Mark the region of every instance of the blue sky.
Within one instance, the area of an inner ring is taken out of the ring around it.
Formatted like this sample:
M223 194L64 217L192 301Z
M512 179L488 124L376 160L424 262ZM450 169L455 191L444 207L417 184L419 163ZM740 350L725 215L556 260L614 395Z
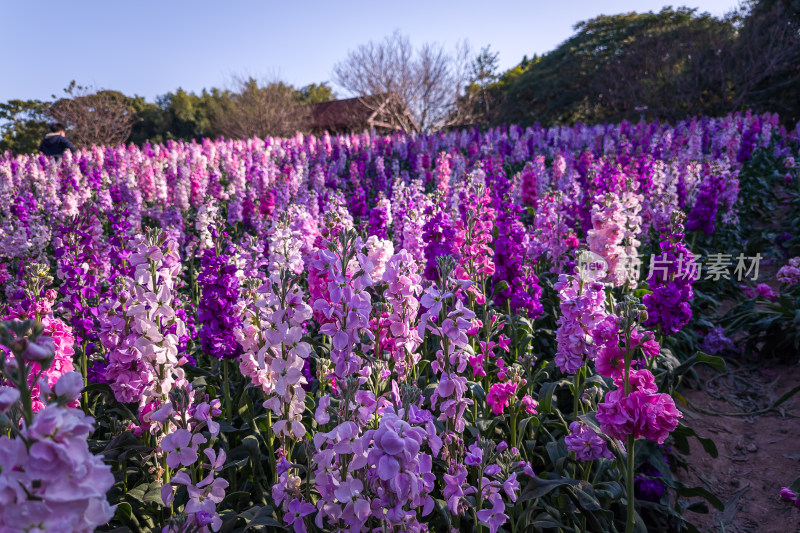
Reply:
M330 80L333 65L359 44L380 39L398 29L409 37L415 46L431 40L449 47L466 38L475 50L488 44L499 53L500 67L506 69L518 63L524 55L547 52L571 35L574 23L600 14L660 10L664 1L642 0L484 1L462 0L345 1L341 2L303 1L227 1L139 0L127 3L118 0L57 2L53 1L0 0L0 48L3 58L0 74L0 100L37 98L44 99L59 93L73 78L80 84L145 96L150 99L179 87L192 91L225 86L233 75L252 75L258 78L277 76L297 86ZM735 6L736 0L688 0L686 4L719 16Z

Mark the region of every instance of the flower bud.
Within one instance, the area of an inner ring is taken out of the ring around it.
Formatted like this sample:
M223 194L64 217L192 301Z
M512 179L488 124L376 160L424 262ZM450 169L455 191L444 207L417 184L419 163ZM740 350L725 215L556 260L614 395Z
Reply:
M20 395L18 390L12 387L2 386L4 387L0 387L0 413L4 413L8 411L19 399Z
M55 385L55 392L57 396L66 396L71 401L77 400L83 388L83 379L79 372L72 371L64 374L60 377Z
M42 336L32 342L27 339L22 343L24 347L21 354L24 359L28 361L44 362L52 359L55 355L55 346L52 338Z

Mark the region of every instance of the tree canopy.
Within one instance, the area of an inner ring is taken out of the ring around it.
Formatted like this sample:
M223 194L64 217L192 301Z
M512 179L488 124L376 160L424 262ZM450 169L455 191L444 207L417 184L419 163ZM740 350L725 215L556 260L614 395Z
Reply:
M117 91L88 89L72 82L61 98L54 95L52 101L30 100L12 100L0 104L0 151L10 150L15 153L34 153L52 121L58 121L67 124L68 135L77 146L105 143L128 142L140 145L147 141L188 140L206 137L263 135L285 135L303 127L297 119L306 105L335 99L332 89L327 83L316 83L298 88L278 81L260 82L251 77L235 81L232 89L213 88L199 93L189 92L181 88L157 97L153 103L140 96L127 96ZM111 131L125 133L112 136Z
M604 15L576 24L574 35L542 57L524 61L501 76L491 87L496 105L491 112L491 123L573 123L577 121L634 120L643 114L649 118L675 120L694 114L720 115L729 111L751 108L764 111L780 111L785 121L800 120L800 104L797 90L788 90L800 80L800 34L798 30L799 0L770 0L747 3L740 9L720 18L689 8L665 8L658 12Z

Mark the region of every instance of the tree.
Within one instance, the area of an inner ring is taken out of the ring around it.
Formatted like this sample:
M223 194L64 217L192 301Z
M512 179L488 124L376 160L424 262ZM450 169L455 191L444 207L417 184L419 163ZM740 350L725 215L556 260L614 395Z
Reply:
M349 52L346 59L335 65L333 72L334 81L353 96L361 98L363 104L374 110L389 111L402 129L408 132L414 130L431 131L439 129L447 125L466 79L466 72L458 50L454 55L449 54L438 44L427 43L415 51L408 38L397 31L380 42L371 41ZM389 106L394 98L398 99L402 106ZM411 120L405 116L405 110L410 114Z
M35 152L42 138L48 131L48 117L47 113L50 103L38 100L11 100L5 103L0 103L0 153L9 150L18 154Z
M666 8L657 13L631 13L597 17L575 25L575 34L554 50L532 61L526 61L502 75L487 91L498 106L489 119L491 123L562 123L634 120L640 118L637 109L645 109L649 119L680 120L689 115L720 115L733 111L749 109L778 112L787 124L800 119L800 92L794 89L800 82L800 0L749 0L737 11L718 18L689 8Z
M333 100L335 96L331 87L325 82L319 84L313 83L305 86L297 90L298 96L298 100L303 104L312 104L326 102Z
M271 81L261 86L253 77L235 79L235 89L221 94L215 100L210 110L211 126L216 132L229 138L243 138L277 136L288 136L305 129L308 122L308 107L301 105L300 96L294 88L280 81Z
M751 107L780 112L784 121L800 121L800 92L796 89L800 81L800 0L763 0L758 2L752 1L745 5L745 14L738 29L738 36L728 58L727 66L735 77L736 94L731 108Z
M470 62L469 71L470 75L468 83L463 93L456 102L456 110L451 121L454 125L486 124L491 120L490 115L498 100L499 92L491 90L499 79L498 68L499 52L492 52L490 46L485 46Z
M531 62L508 83L499 83L502 103L494 122L548 123L573 123L577 121L615 121L638 118L637 107L647 106L651 118L679 119L690 113L719 113L727 110L724 66L720 60L720 54L727 54L734 34L733 22L716 18L689 8L664 8L660 12L631 13L609 16L603 15L575 25L576 33L554 50Z
M89 88L77 85L74 81L64 91L67 97L56 100L52 105L48 113L53 120L63 123L68 129L71 140L77 147L86 147L94 145L114 145L128 141L133 125L136 121L130 98L117 91L103 90L92 92Z
M635 119L638 109L645 108L651 118L677 120L697 112L713 115L723 114L731 108L732 86L728 81L727 57L735 36L734 24L728 19L718 19L706 13L699 14L694 10L664 11L657 16L663 20L656 26L649 26L629 37L619 51L599 67L588 85L602 107L602 115L611 119Z

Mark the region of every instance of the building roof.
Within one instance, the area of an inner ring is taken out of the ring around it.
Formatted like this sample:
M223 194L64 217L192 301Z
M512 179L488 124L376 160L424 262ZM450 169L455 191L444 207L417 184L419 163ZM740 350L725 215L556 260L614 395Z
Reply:
M313 128L327 128L338 129L363 124L367 122L373 113L373 109L359 97L340 100L338 100L313 104L311 112L311 124ZM373 101L377 101L377 99L372 97L364 97Z
M399 99L391 93L385 93L319 103L312 105L310 123L311 128L315 130L341 131L375 126L386 127L390 129L401 129L400 125L393 125L392 114L388 112L388 106L399 103Z

